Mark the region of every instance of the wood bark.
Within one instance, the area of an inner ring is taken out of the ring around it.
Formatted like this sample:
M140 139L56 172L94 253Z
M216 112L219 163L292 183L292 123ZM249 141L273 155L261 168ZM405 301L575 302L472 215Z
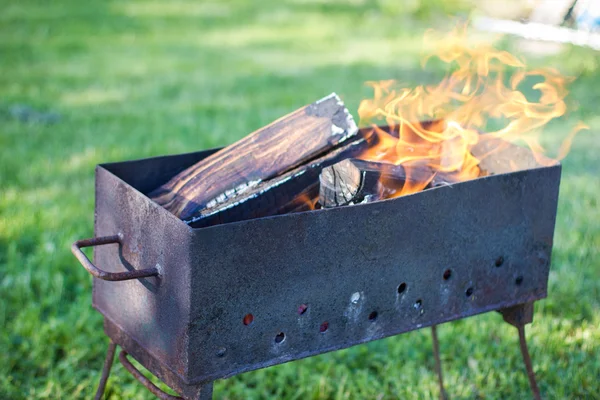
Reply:
M254 190L259 187L261 183L282 175L330 150L356 136L358 129L351 116L337 95L333 94L302 108L258 130L235 143L219 151L178 174L169 181L150 193L149 197L183 220L189 221L200 215L207 208L214 209L220 205Z

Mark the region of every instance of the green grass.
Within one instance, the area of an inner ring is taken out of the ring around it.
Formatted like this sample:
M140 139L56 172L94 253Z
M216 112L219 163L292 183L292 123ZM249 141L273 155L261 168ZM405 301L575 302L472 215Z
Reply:
M94 166L98 163L189 151L228 144L261 126L334 90L340 94L354 113L361 98L370 93L361 83L367 80L395 78L409 84L432 81L441 71L423 72L419 69L420 37L427 26L442 27L450 21L426 7L398 8L393 1L336 1L247 2L79 1L39 1L4 3L0 20L0 399L41 398L90 398L97 384L107 342L103 334L101 316L91 309L91 279L70 254L69 247L74 240L93 236ZM578 107L547 130L548 141L554 143L579 119L593 127L578 137L564 165L548 299L537 303L534 325L528 326L532 355L542 391L549 399L600 398L600 216L598 200L600 193L600 144L595 135L600 124L599 53L567 47L561 55L533 60L540 65L553 65L578 78L572 86L572 103ZM429 331L416 332L220 381L215 384L216 398L355 399L436 398L437 392ZM439 330L448 392L455 398L527 398L528 388L518 349L516 331L492 313L440 326ZM120 365L116 363L107 390L110 399L152 398ZM58 123L23 122L12 116L16 104L61 114ZM514 49L516 42L508 40L502 45Z

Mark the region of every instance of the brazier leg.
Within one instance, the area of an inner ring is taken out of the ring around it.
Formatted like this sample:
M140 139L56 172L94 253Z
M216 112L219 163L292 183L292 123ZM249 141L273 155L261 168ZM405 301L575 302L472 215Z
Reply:
M181 398L187 400L212 400L213 396L213 382L209 382L201 385L187 385L183 386L180 390Z
M432 325L431 329L432 333L432 337L433 349L435 361L435 367L438 378L440 394L439 395L440 400L447 400L447 395L444 388L442 368L439 349L439 345L437 333L437 325Z
M194 393L193 393L192 397L184 396L185 399L194 400L212 400L213 398L213 383L211 382L198 387L194 390L196 392Z
M522 326L517 327L519 334L520 347L522 355L525 365L531 389L535 400L541 400L541 396L539 388L536 379L528 349L525 334L525 328L526 327Z
M182 397L171 395L163 391L155 385L134 366L128 359L128 353L122 350L119 355L119 359L122 365L143 385L158 398L162 400L212 400L213 385L212 382L201 385L185 386L182 393Z
M105 389L106 384L111 370L117 345L110 339L105 360L100 381L94 398L96 400L101 400L103 396Z
M533 302L531 302L500 310L500 312L506 322L516 327L518 331L519 337L520 348L527 373L531 390L535 400L541 400L541 396L533 368L527 345L525 333L525 325L531 323L533 319Z

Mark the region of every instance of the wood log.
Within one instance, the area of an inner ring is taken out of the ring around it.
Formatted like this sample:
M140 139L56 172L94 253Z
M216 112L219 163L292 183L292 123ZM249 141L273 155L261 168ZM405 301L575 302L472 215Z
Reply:
M401 188L405 182L406 176L404 168L400 165L383 162L368 161L357 159L347 159L322 170L320 178L319 202L321 206L327 208L359 203L365 201L384 198L384 187L380 181L383 177L392 185Z
M369 146L368 139L369 133L360 132L357 138L339 147L327 154L317 158L282 175L260 183L247 191L222 203L206 208L194 217L184 221L194 228L198 228L231 222L301 211L307 211L313 209L318 200L319 192L319 175L323 169L344 159L357 156Z
M426 165L420 166L412 165L408 172L402 165L397 165L385 162L356 159L347 159L328 167L324 168L320 176L319 203L322 207L327 208L374 201L392 197L408 182L422 182L425 188L439 186L452 183L451 177L446 174L435 172Z
M169 181L150 193L149 197L175 215L186 221L191 220L207 208L213 209L219 205L259 187L260 183L284 174L293 169L347 141L358 133L358 129L352 117L337 95L333 94L302 108L266 126L210 156L178 174Z

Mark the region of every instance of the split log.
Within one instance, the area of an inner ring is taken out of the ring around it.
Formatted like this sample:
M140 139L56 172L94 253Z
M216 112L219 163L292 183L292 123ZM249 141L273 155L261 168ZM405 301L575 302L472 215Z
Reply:
M324 168L320 176L319 203L322 207L326 208L379 200L391 197L402 189L407 182L420 183L427 188L453 183L448 175L441 173L437 173L427 166L412 166L408 171L401 165L397 165L385 162L369 161L358 159L347 159L328 167Z
M382 162L368 161L357 159L347 159L322 170L320 177L319 203L322 207L329 208L384 198L384 187L381 180L386 179L391 186L402 188L406 179L406 174L403 166Z
M206 208L212 209L259 187L260 183L282 175L314 158L326 153L357 134L358 129L352 117L337 95L334 93L310 105L304 107L266 126L210 156L178 174L168 182L151 192L149 197L175 215L184 220L188 221L199 215Z
M301 211L307 211L313 209L318 200L319 192L319 176L323 168L327 167L347 158L356 157L368 147L369 134L361 130L356 138L325 155L317 158L278 177L262 182L245 192L226 201L204 209L194 217L184 221L194 228L198 228L231 222Z

